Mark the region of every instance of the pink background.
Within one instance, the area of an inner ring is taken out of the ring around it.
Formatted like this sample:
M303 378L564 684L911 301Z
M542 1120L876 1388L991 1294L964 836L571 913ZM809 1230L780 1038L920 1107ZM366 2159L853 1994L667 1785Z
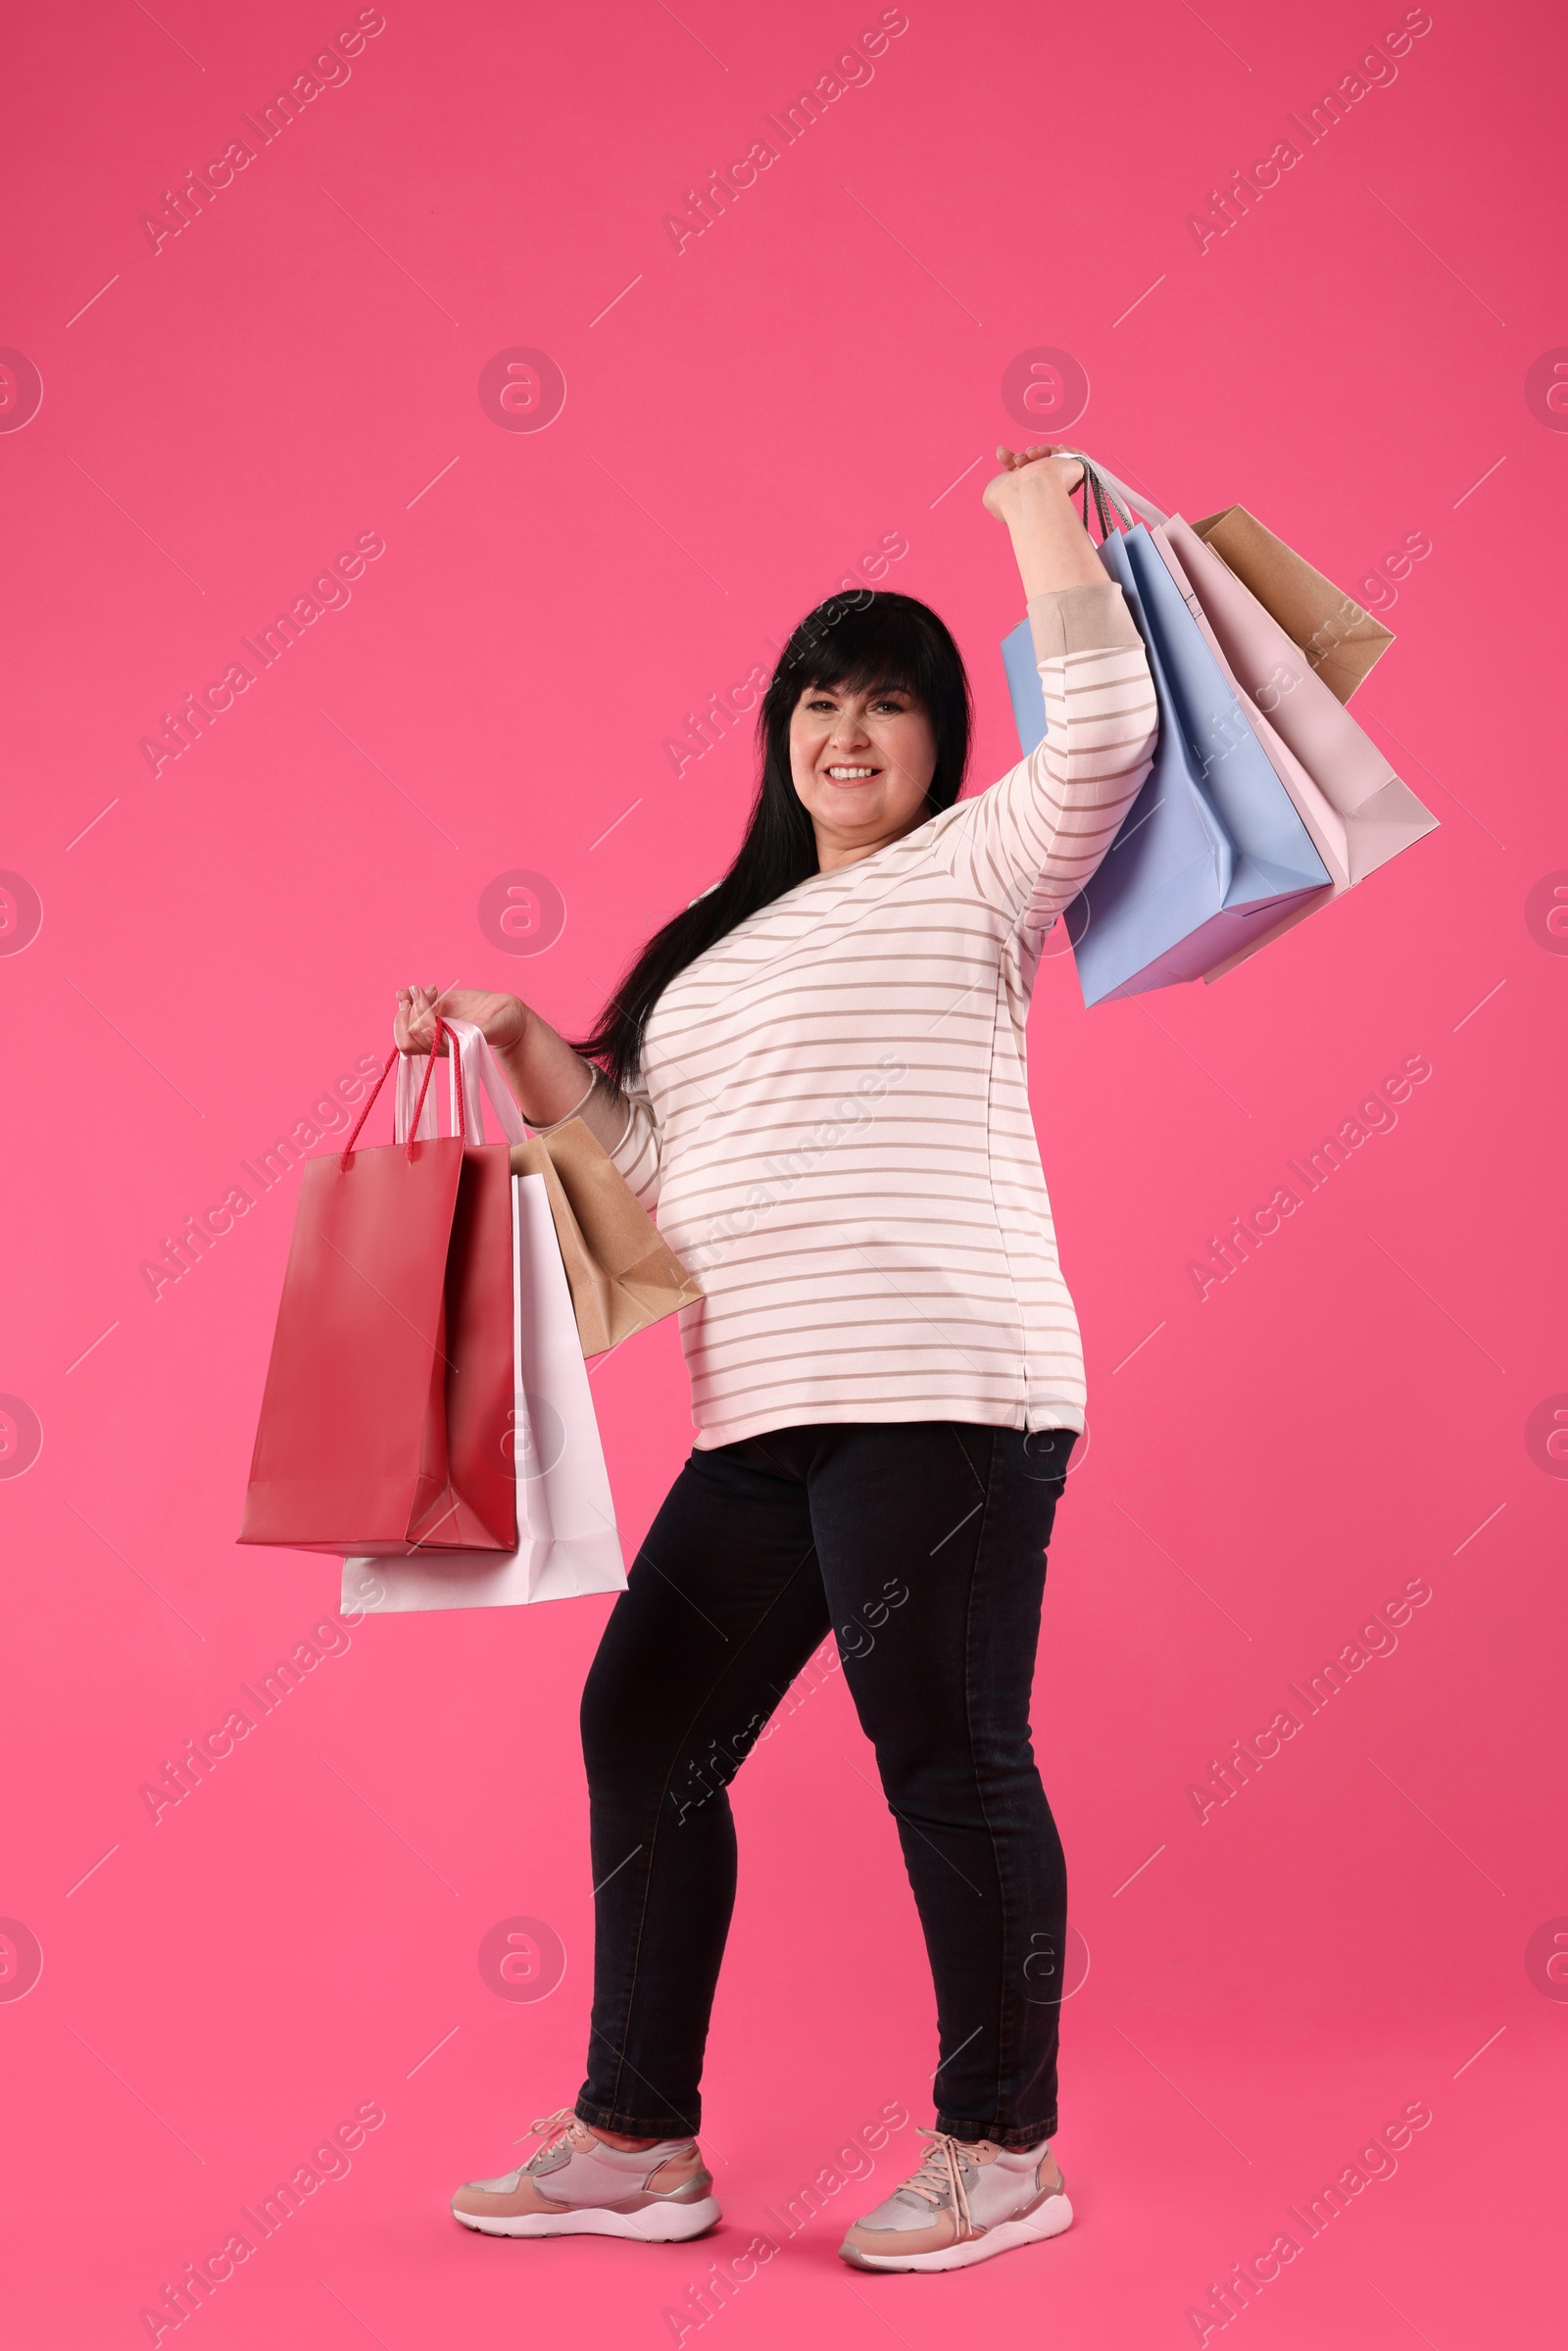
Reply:
M1054 1539L1036 1719L1090 1972L1066 2008L1062 2158L1081 2217L1064 2241L954 2280L857 2277L834 2258L841 2228L915 2160L911 2126L685 2341L1033 2339L1099 2347L1195 2341L1189 2312L1411 2102L1433 2120L1247 2311L1252 2348L1527 2340L1544 2320L1547 2172L1558 2161L1568 1909L1554 1811L1565 1472L1560 1106L1567 851L1556 720L1567 326L1555 209L1565 33L1554 10L1440 0L1396 70L1311 146L1289 124L1402 18L1396 5L1033 8L919 0L862 78L679 253L663 221L881 15L812 0L782 15L700 0L571 13L388 0L384 26L269 146L243 128L356 11L167 0L15 25L4 171L16 231L1 341L30 362L0 379L9 540L6 824L0 916L11 1126L1 1443L8 1809L0 1952L5 2338L20 2347L145 2342L140 2314L364 2102L387 2119L205 2308L207 2347L535 2339L669 2343L666 2316L886 2105L930 2120L931 1996L893 1832L838 1676L783 1720L739 1782L744 1884L711 2049L708 2136L726 2221L700 2246L501 2245L459 2234L444 2198L578 2086L592 1953L576 1694L609 1602L368 1622L156 1826L139 1790L333 1607L333 1563L232 1543L293 1210L283 1183L155 1301L139 1267L387 1033L392 988L413 978L515 988L565 1026L585 1022L639 940L725 866L753 773L740 729L677 772L664 745L885 540L907 547L879 576L944 612L973 666L982 783L1016 758L996 644L1021 610L1004 540L979 507L1010 362L1042 345L1071 354L1091 390L1070 435L1190 517L1241 499L1399 632L1354 707L1443 826L1361 891L1220 983L1085 1012L1067 962L1045 966L1033 1025L1035 1101L1064 1258L1087 1335L1092 1420ZM594 1381L625 1539L635 1545L689 1445L685 1379L671 1324L608 1359ZM1410 1055L1432 1074L1250 1263L1200 1300L1187 1265ZM1432 1597L1242 1792L1201 1822L1187 1790L1413 1578ZM153 770L139 744L364 533L385 552L190 748ZM481 894L519 868L560 890L565 930L534 957L480 925ZM544 1998L501 1998L479 1944L519 1915L559 1936L565 1972ZM549 355L567 391L547 430L509 430L480 371L519 347ZM1217 185L1293 135L1302 159L1203 251L1187 222ZM242 135L257 158L156 252L140 216ZM1392 581L1382 560L1414 534L1432 551Z

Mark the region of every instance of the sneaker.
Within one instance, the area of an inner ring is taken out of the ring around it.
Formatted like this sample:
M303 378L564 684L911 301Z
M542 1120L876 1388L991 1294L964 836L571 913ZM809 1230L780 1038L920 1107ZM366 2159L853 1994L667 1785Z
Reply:
M937 2131L923 2131L931 2142L914 2174L884 2202L852 2226L839 2252L852 2266L875 2270L951 2270L981 2262L1003 2252L1060 2234L1074 2218L1061 2175L1045 2140L1031 2150L1008 2150L987 2140L970 2144Z
M585 2233L662 2242L696 2237L717 2221L721 2213L695 2139L670 2139L642 2150L624 2151L609 2146L568 2108L532 2124L532 2132L546 2140L523 2165L503 2177L466 2182L452 2197L452 2211L462 2225L484 2233L512 2236L543 2236Z

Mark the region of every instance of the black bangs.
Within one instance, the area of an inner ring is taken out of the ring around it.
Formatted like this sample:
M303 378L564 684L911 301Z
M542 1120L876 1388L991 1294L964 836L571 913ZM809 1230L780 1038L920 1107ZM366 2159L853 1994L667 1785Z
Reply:
M808 689L861 691L877 686L901 688L923 706L935 736L937 759L926 801L932 815L956 803L966 772L972 725L972 698L963 662L951 633L930 607L901 594L861 589L831 598L806 615L789 638L757 714L760 779L744 838L727 873L659 930L636 957L590 1035L573 1047L623 1087L637 1077L648 1015L670 981L744 920L819 871L812 822L794 786L789 746L791 715Z
M813 610L798 627L782 654L774 678L779 690L792 685L797 694L813 685L857 691L879 685L899 687L930 705L942 696L943 675L957 655L953 640L935 613L911 598L867 589L844 594Z
M834 600L808 618L796 635L811 631L793 661L787 647L778 671L800 690L814 686L860 691L877 685L895 686L925 700L923 688L931 683L932 661L906 614L895 609L913 600L877 596L866 590L867 604L849 598Z

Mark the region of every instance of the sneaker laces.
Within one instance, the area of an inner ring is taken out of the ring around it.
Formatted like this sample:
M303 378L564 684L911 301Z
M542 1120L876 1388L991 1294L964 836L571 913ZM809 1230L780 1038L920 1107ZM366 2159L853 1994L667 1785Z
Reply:
M562 2108L548 2117L536 2119L530 2126L528 2134L541 2140L522 2168L526 2169L541 2158L553 2154L573 2137L574 2129L582 2128L573 2108ZM513 2144L524 2143L521 2136Z
M935 2209L951 2197L961 2236L973 2232L966 2188L962 2174L963 2144L948 2133L921 2129L918 2134L930 2141L914 2173L904 2182L900 2191L911 2193L929 2202Z

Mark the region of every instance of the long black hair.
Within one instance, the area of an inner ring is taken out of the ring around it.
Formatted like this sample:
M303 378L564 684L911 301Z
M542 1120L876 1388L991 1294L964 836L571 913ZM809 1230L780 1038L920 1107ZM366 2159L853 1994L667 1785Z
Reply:
M746 833L724 877L656 932L629 966L589 1036L573 1046L622 1087L637 1076L648 1016L670 981L740 923L819 870L812 821L794 785L789 751L790 718L804 690L813 687L856 690L899 686L924 706L933 729L938 757L926 800L932 815L956 802L967 768L973 705L967 675L952 633L930 607L901 594L864 589L834 597L815 608L797 626L784 649L758 712L757 741L760 771Z

